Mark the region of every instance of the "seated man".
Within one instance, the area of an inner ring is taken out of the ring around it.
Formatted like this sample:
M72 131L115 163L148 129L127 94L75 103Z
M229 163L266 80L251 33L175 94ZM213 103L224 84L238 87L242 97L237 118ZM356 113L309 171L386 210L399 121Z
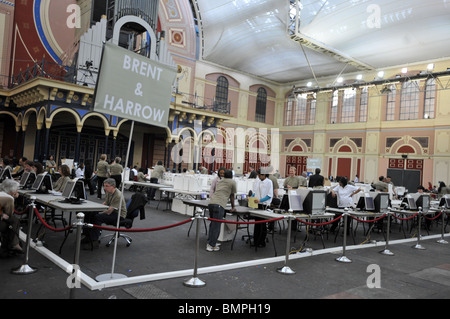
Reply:
M119 207L121 207L120 215L121 219L126 219L127 213L126 202L120 190L116 188L116 183L113 178L109 178L104 181L103 186L106 194L105 201L103 204L109 207L106 211L96 214L92 220L93 224L99 226L103 224L103 223L116 226L118 218ZM84 245L83 248L84 249L98 248L98 240L100 235L100 231L98 229L94 228L86 238L82 241Z

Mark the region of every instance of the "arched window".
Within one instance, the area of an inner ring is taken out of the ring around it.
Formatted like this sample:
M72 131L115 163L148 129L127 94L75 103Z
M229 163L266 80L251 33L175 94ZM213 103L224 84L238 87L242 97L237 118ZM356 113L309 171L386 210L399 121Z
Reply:
M341 115L341 123L351 123L355 122L356 100L356 90L352 88L350 89L345 89L343 95L343 99Z
M389 121L393 121L395 120L396 100L396 89L395 85L392 85L388 88L392 91L387 95L386 115L386 120Z
M367 122L368 102L369 97L368 92L368 87L364 87L361 89L360 102L360 107L359 118L359 122Z
M330 116L330 123L333 124L337 123L338 106L339 100L339 91L337 90L336 89L333 93Z
M229 83L226 77L222 76L219 76L218 80L217 78L216 94L214 106L215 111L221 112L224 113L228 110L228 93Z
M267 93L265 89L261 87L261 88L258 89L257 95L256 108L255 121L265 123L266 117L267 94Z
M426 119L431 118L429 119L435 118L435 114L436 92L436 82L434 78L431 78L426 81L425 90L424 112L424 118Z
M419 118L419 86L418 81L409 81L403 83L402 88L401 96L400 113L400 120L414 120Z

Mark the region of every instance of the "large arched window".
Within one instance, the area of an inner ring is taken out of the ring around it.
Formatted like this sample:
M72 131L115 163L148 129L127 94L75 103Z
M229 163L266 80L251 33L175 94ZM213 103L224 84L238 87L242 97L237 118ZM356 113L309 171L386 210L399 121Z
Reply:
M424 113L423 115L425 119L431 118L429 119L435 118L435 114L436 92L436 82L434 78L431 78L426 81L425 90Z
M400 120L413 120L419 118L419 85L418 81L408 81L403 83L402 87L400 107Z
M390 91L387 96L386 115L386 120L389 121L393 121L395 120L396 100L396 89L395 85L392 85L389 87Z
M261 87L261 88L258 89L257 95L256 108L255 121L265 123L266 117L267 94L267 93L265 89Z
M228 110L228 93L229 83L226 77L222 76L220 76L217 80L216 92L215 103L214 102L215 111L218 111L224 113Z
M356 90L352 88L350 89L345 89L343 93L343 98L341 116L341 123L351 123L355 122L356 102Z

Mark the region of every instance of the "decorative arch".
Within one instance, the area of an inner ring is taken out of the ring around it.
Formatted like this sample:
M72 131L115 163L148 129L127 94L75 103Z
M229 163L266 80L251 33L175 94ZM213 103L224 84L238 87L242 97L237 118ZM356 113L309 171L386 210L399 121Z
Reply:
M424 151L421 145L414 139L408 136L405 137L395 142L390 149L390 153L389 154L393 155L412 154L419 155L423 155Z
M72 114L75 121L76 126L78 127L82 126L81 121L79 114L75 111L69 108L59 108L52 112L52 113L48 119L52 122L57 114L59 114L65 112Z
M23 115L22 123L22 127L27 127L29 123L29 118L32 113L34 113L36 116L37 119L37 110L32 108L28 109Z
M296 139L290 143L287 149L287 152L290 153L301 153L308 152L308 147L307 145L302 139L298 138Z
M344 137L337 143L335 145L332 149L331 153L337 154L341 154L350 153L357 154L358 152L358 148L356 144L352 140L347 137Z

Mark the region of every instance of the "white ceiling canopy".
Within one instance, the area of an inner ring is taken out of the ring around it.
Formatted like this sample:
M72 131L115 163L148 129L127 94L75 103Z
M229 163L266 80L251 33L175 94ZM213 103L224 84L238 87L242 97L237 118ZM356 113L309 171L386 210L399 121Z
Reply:
M280 83L290 83L328 76L335 76L360 70L377 69L450 57L450 0L327 0L302 0L298 2L300 18L296 29L290 18L290 14L296 14L296 0L196 0L198 10L200 14L199 26L203 40L203 60L211 62Z

